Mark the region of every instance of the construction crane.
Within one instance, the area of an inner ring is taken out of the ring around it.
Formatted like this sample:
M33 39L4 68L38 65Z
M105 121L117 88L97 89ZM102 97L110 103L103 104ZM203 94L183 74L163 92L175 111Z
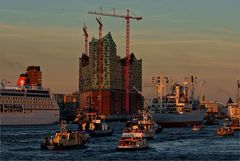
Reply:
M114 17L123 18L126 20L126 70L125 74L126 80L126 88L125 105L125 110L128 114L129 110L129 73L130 55L129 53L130 49L130 19L140 20L143 18L139 16L130 16L130 11L128 8L126 15L116 14L115 9L113 9L113 13L106 13L102 12L102 10L100 7L100 12L94 11L89 11L88 14L90 14L106 16Z
M88 55L88 39L87 26L84 24L83 28L85 40L85 55Z
M102 65L103 58L103 48L102 33L102 29L103 25L101 21L101 17L97 18L96 19L99 25L99 33L98 48L98 82L99 80L98 86L99 92L98 92L99 108L100 111L98 112L102 113L103 112L102 105L102 85L103 77L102 79L103 71L103 63Z

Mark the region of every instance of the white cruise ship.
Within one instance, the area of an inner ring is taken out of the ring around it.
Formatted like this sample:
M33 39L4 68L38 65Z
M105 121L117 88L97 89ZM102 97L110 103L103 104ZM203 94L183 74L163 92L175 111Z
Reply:
M31 88L29 89L25 88L13 87L2 87L0 90L0 116L1 120L0 125L30 125L47 124L51 124L56 122L59 121L59 108L56 102L51 96L50 91L45 89L39 89L41 88L35 89Z
M52 124L58 122L60 115L60 111L57 102L53 98L49 89L44 89L41 85L41 74L40 67L33 66L29 66L27 70L28 70L26 74L21 74L18 81L17 86L13 87L7 86L5 80L1 81L0 94L0 125L41 125ZM31 82L36 82L39 83L35 85Z

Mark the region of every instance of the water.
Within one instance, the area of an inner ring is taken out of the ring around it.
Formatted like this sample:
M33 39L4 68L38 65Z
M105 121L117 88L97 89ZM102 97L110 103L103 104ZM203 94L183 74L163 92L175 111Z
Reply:
M90 142L86 148L82 149L62 150L56 151L40 150L40 144L43 139L51 133L53 133L58 129L58 125L40 126L21 126L1 127L1 160L240 160L240 132L235 132L234 136L224 137L216 137L215 133L217 126L208 126L200 131L194 132L189 128L174 128L164 129L162 133L156 134L154 139L149 141L150 148L142 151L132 151L120 152L116 150L117 142L121 135L125 123L110 123L114 130L114 134L110 137L91 138Z

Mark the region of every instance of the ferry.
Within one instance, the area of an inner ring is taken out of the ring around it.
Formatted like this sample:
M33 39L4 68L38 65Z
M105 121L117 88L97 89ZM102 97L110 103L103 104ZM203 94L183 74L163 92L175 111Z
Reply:
M183 84L177 83L173 83L170 85L167 77L161 77L156 81L157 97L153 98L152 102L149 107L149 111L152 116L154 121L164 127L190 127L194 125L200 125L204 120L205 113L205 109L201 107L199 101L196 97L194 93L195 89L195 78L191 77L191 78L186 77Z
M59 106L55 100L52 96L50 89L45 89L39 85L34 86L30 85L26 85L25 81L27 80L26 75L22 74L19 79L17 86L7 86L7 81L2 79L0 90L0 125L37 125L52 124L58 122L60 117Z
M118 142L117 149L120 150L124 151L129 150L143 150L149 148L149 145L147 140L143 137L142 133L123 133L122 137L121 138Z

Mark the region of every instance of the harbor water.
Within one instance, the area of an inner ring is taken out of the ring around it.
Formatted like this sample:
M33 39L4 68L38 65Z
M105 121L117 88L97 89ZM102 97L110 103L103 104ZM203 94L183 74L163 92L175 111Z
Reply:
M163 129L162 133L156 134L154 139L149 141L150 149L139 151L117 151L116 148L118 140L121 136L125 123L115 122L117 123L109 123L114 130L113 136L105 137L91 138L89 143L86 147L81 149L61 150L40 150L40 145L44 138L50 134L58 130L58 125L38 126L1 126L1 160L76 160L240 160L240 132L235 132L234 136L222 137L216 137L215 132L218 125L211 126L207 126L199 131L194 131L190 128L169 128Z

